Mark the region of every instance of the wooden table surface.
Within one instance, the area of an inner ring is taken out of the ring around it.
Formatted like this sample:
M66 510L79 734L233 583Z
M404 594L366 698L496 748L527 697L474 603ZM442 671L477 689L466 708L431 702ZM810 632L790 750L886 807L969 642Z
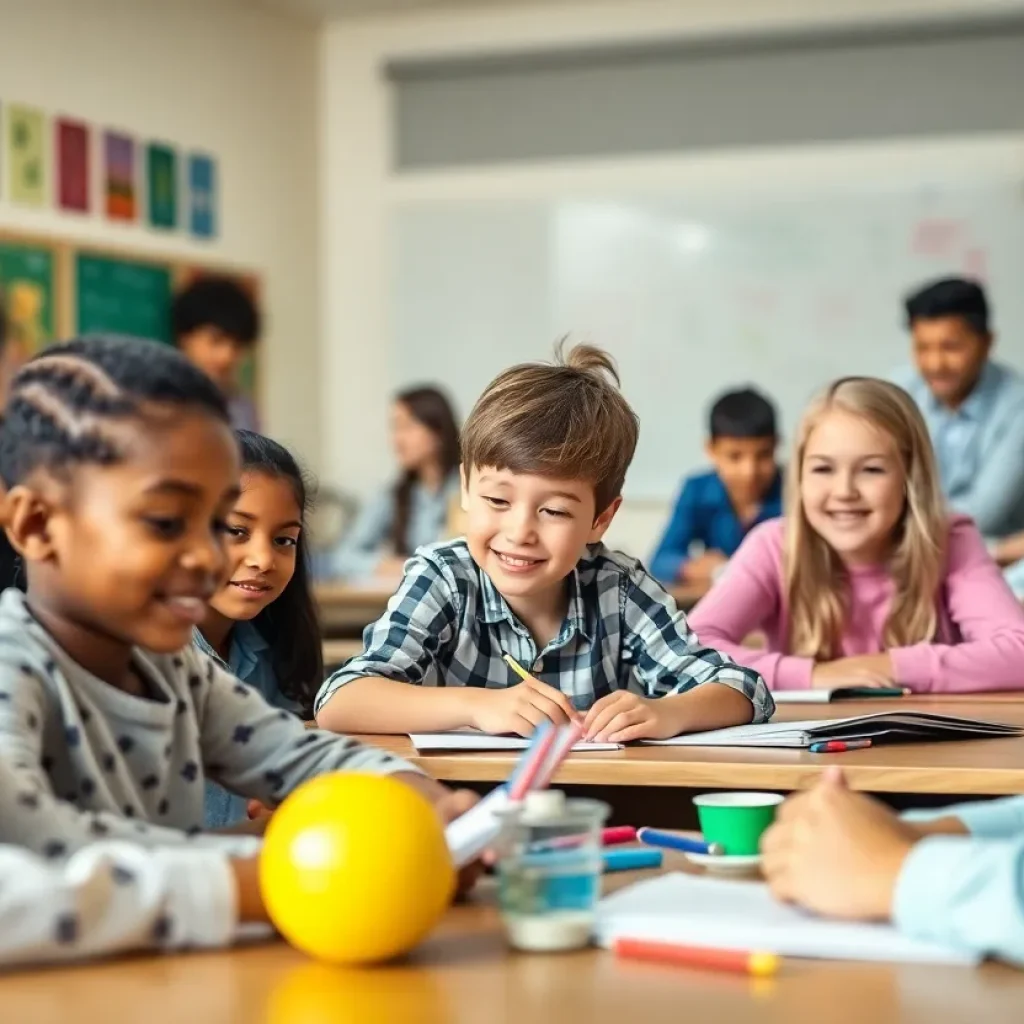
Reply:
M619 1024L623 1021L780 1024L820 1021L830 1024L943 1024L1020 1022L1024 1008L1024 973L990 963L979 968L847 963L787 960L776 979L766 980L616 960L602 949L550 955L510 953L506 948L490 882L484 882L471 903L453 908L437 931L403 963L370 969L332 968L312 962L280 942L223 953L136 958L87 966L13 974L0 977L0 1019L16 1024L268 1024L558 1024ZM607 876L608 889L639 880L646 872Z
M871 792L986 796L1024 793L1024 737L974 741L892 745L834 755L819 755L797 750L636 746L609 752L573 753L556 776L556 783L613 786L795 790L810 784L827 764L841 764L851 785ZM1024 696L984 695L980 697L908 698L890 701L845 702L826 705L783 705L778 708L775 721L820 719L890 711L914 710L1024 725ZM372 736L363 738L412 760L435 777L450 782L480 782L505 780L518 756L517 752L446 752L417 754L406 736Z

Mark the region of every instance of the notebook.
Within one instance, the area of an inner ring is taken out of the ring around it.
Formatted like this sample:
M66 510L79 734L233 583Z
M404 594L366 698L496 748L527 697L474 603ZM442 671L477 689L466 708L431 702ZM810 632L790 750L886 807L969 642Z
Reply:
M518 736L492 735L469 729L438 733L408 734L417 752L444 751L492 751L525 750L529 745L529 740ZM580 742L572 747L572 751L610 751L622 749L622 744Z
M770 952L785 956L848 960L976 965L982 958L960 949L909 938L888 924L844 922L820 918L774 900L765 883L717 879L675 872L637 883L604 898L598 906L593 935L600 945L609 946L619 937L719 948Z
M887 699L906 697L904 689L900 687L875 688L860 686L846 686L830 689L784 690L771 693L776 704L799 703L829 703L834 701L851 700Z
M871 739L873 744L946 741L1019 736L1023 730L1014 726L949 716L916 712L882 713L854 717L747 725L679 736L664 740L640 740L645 745L805 748L814 743L840 740Z

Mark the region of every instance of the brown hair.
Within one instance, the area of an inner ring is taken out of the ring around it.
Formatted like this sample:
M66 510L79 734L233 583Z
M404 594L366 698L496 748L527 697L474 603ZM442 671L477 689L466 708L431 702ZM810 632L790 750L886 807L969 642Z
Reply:
M416 387L401 392L395 396L395 402L404 406L413 418L436 436L439 445L438 458L445 483L459 466L459 430L455 415L447 398L441 391L433 387ZM390 539L396 555L411 555L407 535L411 511L412 494L417 480L417 472L408 470L399 479L394 489L394 516Z
M466 471L485 466L517 472L591 481L594 487L596 512L601 513L619 496L638 441L639 420L619 390L619 377L613 361L606 352L588 345L576 345L564 356L564 342L558 345L555 363L532 363L516 365L493 380L476 404L465 425L462 436L462 460Z
M933 640L937 625L937 601L942 577L948 533L948 518L926 424L912 398L899 387L879 379L850 377L835 381L809 405L797 432L794 454L787 468L783 567L789 611L788 653L828 661L840 656L840 641L845 619L849 581L838 556L808 523L801 496L804 455L811 432L831 410L839 410L857 416L891 437L905 482L906 501L903 515L897 526L888 566L897 586L882 634L885 648L906 646Z

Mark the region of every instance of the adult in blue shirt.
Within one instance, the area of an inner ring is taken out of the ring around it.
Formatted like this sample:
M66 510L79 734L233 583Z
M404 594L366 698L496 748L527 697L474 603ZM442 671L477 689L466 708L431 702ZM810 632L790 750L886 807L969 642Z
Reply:
M705 450L714 468L692 475L685 480L671 518L651 563L651 574L666 584L678 582L707 583L735 552L751 527L781 514L782 482L775 455L778 440L775 408L767 397L750 388L720 395L709 412L709 435ZM700 554L693 554L696 544L704 549Z
M943 490L953 510L971 516L985 537L999 538L1024 529L1024 381L1016 372L990 359L993 337L985 291L976 282L950 277L930 284L906 298L906 319L912 336L915 366L895 376L893 380L912 395L923 413L936 453Z

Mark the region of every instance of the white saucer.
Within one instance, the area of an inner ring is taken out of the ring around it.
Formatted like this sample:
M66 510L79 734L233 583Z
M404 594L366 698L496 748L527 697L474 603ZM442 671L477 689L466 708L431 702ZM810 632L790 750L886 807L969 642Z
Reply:
M690 853L684 855L692 862L703 867L710 873L733 874L747 874L754 873L760 866L762 859L761 855L732 856Z

